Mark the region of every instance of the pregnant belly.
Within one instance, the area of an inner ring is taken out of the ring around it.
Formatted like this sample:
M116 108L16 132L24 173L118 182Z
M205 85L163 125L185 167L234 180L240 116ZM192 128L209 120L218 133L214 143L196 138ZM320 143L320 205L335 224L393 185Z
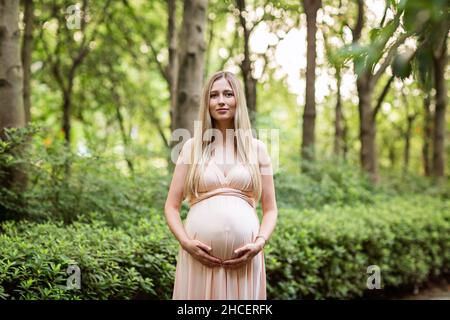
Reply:
M191 239L196 239L210 246L212 249L210 254L220 259L225 260L236 257L233 251L238 248L248 243L252 242L259 229L259 222L255 210L246 201L237 197L227 196L215 196L204 200L194 205L190 210L186 220L185 227L188 234Z

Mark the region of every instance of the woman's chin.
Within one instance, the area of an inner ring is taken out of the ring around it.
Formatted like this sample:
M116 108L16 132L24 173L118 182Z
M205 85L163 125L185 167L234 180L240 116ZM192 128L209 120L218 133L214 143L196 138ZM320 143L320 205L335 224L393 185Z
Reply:
M227 113L228 114L222 114L216 115L215 120L218 121L227 121L232 120L232 116Z

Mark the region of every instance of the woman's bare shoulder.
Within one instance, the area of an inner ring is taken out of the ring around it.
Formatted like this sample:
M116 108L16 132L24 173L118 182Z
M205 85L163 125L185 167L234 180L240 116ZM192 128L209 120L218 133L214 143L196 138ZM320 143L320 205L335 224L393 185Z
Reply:
M253 138L253 142L254 144L257 148L258 152L263 152L267 150L266 144L262 141L256 138Z
M180 148L182 149L179 152L179 157L177 163L188 164L190 163L190 157L192 149L194 139L191 137L192 138L188 138L185 142L180 142L181 146L177 147Z
M188 147L192 145L194 141L194 138L192 137L190 138L189 138L185 141L184 145L187 145Z
M262 170L262 174L272 174L271 163L271 159L268 152L266 144L262 141L258 139L254 138L254 142L256 146L257 150L258 159L260 168Z

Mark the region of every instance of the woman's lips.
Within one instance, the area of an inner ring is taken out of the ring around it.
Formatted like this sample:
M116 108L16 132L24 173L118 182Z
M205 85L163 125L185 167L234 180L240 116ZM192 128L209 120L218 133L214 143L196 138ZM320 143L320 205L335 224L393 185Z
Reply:
M222 113L226 112L229 110L227 109L218 109L217 112Z

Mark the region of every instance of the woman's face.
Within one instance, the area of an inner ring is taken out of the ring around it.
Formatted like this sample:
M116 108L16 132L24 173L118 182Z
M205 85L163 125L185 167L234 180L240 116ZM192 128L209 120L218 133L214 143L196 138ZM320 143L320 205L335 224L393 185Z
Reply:
M230 122L234 118L236 110L236 101L235 96L233 90L228 81L224 78L220 78L214 82L210 92L209 103L209 110L212 118L219 122Z

